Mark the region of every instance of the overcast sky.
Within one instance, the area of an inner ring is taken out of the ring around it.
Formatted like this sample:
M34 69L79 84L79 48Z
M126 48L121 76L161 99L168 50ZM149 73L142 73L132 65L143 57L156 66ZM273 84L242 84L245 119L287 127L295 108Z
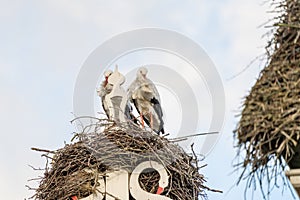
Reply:
M223 194L207 193L210 200L239 200L244 198L244 184L235 187L235 183L238 177L238 173L232 173L234 169L232 165L237 150L233 148L233 131L237 122L236 115L240 109L242 99L248 92L258 76L261 67L258 62L253 65L234 79L230 79L240 72L256 57L263 53L266 39L261 36L268 30L258 27L271 17L267 12L269 8L268 4L263 5L264 0L188 0L184 1L160 0L143 1L139 0L113 0L109 1L95 0L26 0L0 0L0 90L1 94L0 103L1 142L0 149L0 177L1 199L19 200L34 194L25 188L28 179L34 178L40 174L32 170L28 165L43 167L46 161L37 153L30 150L31 146L49 149L63 148L65 140L68 143L75 129L71 123L73 107L73 95L76 79L83 64L90 54L100 45L113 36L131 30L148 27L153 27L175 31L188 37L199 44L206 52L215 65L223 82L226 99L226 116L220 138L214 149L201 164L209 164L202 172L207 178L207 185L213 188L224 190ZM275 190L270 196L270 200L292 199L291 193L280 188ZM125 63L131 62L136 64L134 56L130 56ZM256 190L254 199L261 199L260 192ZM168 123L174 123L174 118ZM205 130L205 126L199 129Z

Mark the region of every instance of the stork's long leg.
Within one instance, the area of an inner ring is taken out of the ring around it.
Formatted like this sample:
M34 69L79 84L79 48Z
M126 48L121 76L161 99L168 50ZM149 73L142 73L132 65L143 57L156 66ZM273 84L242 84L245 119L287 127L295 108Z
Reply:
M145 128L143 116L142 112L141 111L140 116L141 118L142 128Z

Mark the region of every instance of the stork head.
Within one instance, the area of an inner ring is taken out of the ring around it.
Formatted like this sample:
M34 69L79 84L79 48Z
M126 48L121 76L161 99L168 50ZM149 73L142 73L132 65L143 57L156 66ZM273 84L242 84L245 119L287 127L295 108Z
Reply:
M104 73L104 77L107 78L113 73L112 70L106 70Z
M143 67L140 67L137 72L137 77L140 78L144 78L145 79L148 72L147 68Z
M104 75L106 83L108 83L108 79L111 74L113 73L112 70L106 70L104 73Z

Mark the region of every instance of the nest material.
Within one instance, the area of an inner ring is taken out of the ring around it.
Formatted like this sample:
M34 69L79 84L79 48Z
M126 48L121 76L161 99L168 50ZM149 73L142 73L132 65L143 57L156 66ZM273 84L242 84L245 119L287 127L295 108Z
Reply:
M300 0L286 0L281 2L271 1L276 5L275 12L281 13L281 16L275 18L276 22L273 27L274 33L273 37L267 46L267 57L268 61L266 66L261 72L257 81L244 101L243 110L235 133L238 139L239 154L246 153L242 166L245 169L250 166L248 181L254 180L255 175L261 179L265 174L269 182L277 176L279 172L277 167L279 166L282 170L285 166L283 159L293 168L300 167L298 159L300 139Z
M97 182L97 177L100 175L104 177L110 172L122 169L131 172L140 163L144 161L155 161L163 165L166 169L169 175L169 185L164 191L163 195L175 200L206 199L206 195L205 190L209 189L204 185L205 181L204 176L199 173L198 161L195 157L187 154L177 145L165 138L139 128L133 125L131 127L118 125L108 121L99 119L97 123L85 128L82 133L77 134L78 141L72 144L68 144L63 148L55 151L51 165L51 167L46 166L46 171L33 198L37 200L65 200L75 195L80 198L82 198L96 192ZM154 194L157 190L160 177L156 171L149 171L141 174L139 178L141 188ZM130 196L130 200L135 199Z

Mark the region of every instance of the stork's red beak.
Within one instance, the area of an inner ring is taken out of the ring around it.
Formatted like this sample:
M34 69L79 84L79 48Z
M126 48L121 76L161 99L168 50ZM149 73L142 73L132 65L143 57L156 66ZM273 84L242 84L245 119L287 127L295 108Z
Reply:
M158 187L158 189L156 193L156 194L160 195L164 190L164 188L160 187Z
M71 199L74 200L78 200L77 196L72 196Z
M104 86L106 86L108 83L108 78L110 77L106 76L105 78L105 82Z

